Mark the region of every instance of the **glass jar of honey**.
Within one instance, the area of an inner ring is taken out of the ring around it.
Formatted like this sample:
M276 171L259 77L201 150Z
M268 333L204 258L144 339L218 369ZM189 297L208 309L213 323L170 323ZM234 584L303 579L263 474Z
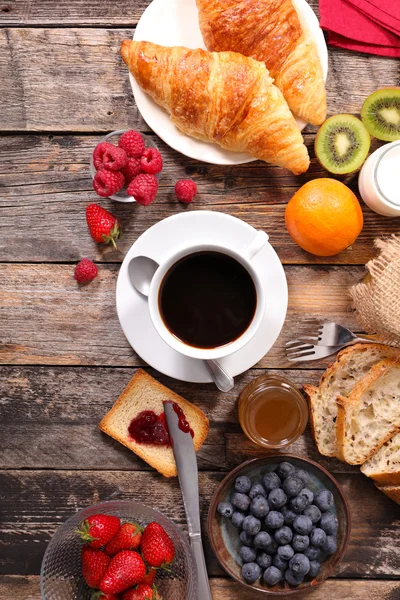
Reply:
M262 375L246 386L239 397L239 421L244 432L250 440L263 447L273 449L281 448L294 442L303 432L306 426L308 418L308 407L305 399L298 388L287 379L278 375Z

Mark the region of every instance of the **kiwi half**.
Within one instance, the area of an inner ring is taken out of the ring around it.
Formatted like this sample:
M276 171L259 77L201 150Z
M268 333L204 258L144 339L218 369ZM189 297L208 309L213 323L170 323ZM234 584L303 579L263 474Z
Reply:
M388 87L376 91L369 96L365 101L361 110L361 119L367 129L371 135L378 139L386 141L394 141L400 139L400 87Z
M315 153L322 166L330 172L336 174L345 174L350 173L359 169L365 160L368 154L370 146L370 136L367 130L361 121L352 115L346 114L340 114L328 118L319 129L315 142Z

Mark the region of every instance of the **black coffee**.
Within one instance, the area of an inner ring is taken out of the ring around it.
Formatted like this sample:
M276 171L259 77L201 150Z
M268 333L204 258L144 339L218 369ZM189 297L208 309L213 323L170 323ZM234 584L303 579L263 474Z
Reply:
M183 342L198 348L213 348L225 345L240 337L249 326L254 316L257 303L256 289L252 278L246 269L235 259L223 253L211 251L204 251L191 254L177 261L165 275L160 287L159 298L159 307L162 318L169 331Z

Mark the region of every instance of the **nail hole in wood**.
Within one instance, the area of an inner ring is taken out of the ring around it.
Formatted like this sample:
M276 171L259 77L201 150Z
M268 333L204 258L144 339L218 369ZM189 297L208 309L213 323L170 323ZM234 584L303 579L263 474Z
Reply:
M112 111L108 111L107 114L109 116L110 116L114 114Z
M1 10L3 11L1 12L8 13L10 12L10 7L6 6L7 7L3 7Z

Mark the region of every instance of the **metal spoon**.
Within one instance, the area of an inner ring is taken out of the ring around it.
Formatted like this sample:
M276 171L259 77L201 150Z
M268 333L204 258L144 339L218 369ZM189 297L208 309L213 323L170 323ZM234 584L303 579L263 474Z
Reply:
M131 282L135 289L144 296L148 298L151 281L155 273L159 266L155 261L148 257L142 256L135 256L130 262L128 266L128 271ZM223 392L229 392L234 386L234 379L225 370L218 361L212 360L203 360L204 363L217 388Z

